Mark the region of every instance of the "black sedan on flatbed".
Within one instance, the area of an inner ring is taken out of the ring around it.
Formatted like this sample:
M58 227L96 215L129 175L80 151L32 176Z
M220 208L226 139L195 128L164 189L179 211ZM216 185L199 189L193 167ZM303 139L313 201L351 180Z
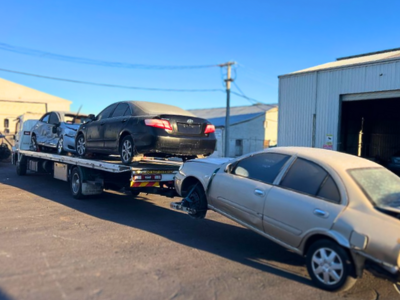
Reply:
M214 152L216 142L214 125L204 119L196 117L191 113L175 106L164 104L140 101L125 101L112 104L106 108L95 117L90 115L91 121L82 125L78 131L75 142L78 155L83 156L88 153L109 154L120 154L122 163L129 164L136 157L146 156L169 157L179 157L184 160L194 158L198 156L207 156Z

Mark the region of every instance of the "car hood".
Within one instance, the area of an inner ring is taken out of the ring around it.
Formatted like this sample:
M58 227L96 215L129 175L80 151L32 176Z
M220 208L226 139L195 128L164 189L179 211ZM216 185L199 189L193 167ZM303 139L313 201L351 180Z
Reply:
M209 164L217 166L222 165L228 162L233 160L233 158L229 158L223 157L224 158L212 157L207 157L209 158L197 159L190 160L187 162L202 163Z

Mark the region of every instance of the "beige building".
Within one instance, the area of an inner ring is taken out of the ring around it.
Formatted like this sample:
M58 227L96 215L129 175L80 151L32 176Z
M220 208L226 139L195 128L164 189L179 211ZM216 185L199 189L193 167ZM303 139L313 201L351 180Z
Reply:
M11 135L15 133L15 121L16 117L28 112L32 113L43 114L48 111L58 110L63 111L69 111L70 109L71 101L42 92L16 83L0 78L0 134Z

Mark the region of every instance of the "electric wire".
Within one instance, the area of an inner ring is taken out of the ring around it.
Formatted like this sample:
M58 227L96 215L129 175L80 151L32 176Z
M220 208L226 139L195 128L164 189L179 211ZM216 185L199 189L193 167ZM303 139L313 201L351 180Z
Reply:
M158 65L138 64L118 62L114 62L98 60L94 59L77 57L57 54L23 47L19 47L11 45L4 43L0 43L0 50L37 57L57 60L76 63L102 66L109 67L122 68L133 69L156 70L176 70L199 69L212 68L221 66L219 64L199 65L189 65L185 66L171 65Z
M41 75L23 72L4 69L0 68L0 72L1 71L34 77L47 79L67 82L74 83L91 85L107 87L118 88L130 89L139 90L153 91L174 92L226 92L221 89L171 89L159 88L145 87L127 86L111 84L101 83L90 82L70 79L61 78Z

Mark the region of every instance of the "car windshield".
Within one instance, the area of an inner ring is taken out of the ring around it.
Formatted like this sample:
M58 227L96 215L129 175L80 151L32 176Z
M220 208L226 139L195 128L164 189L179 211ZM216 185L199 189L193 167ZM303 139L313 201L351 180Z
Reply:
M352 169L348 171L351 176L356 182L375 206L389 206L395 208L400 208L400 178L388 170L384 168L364 168L360 169Z

